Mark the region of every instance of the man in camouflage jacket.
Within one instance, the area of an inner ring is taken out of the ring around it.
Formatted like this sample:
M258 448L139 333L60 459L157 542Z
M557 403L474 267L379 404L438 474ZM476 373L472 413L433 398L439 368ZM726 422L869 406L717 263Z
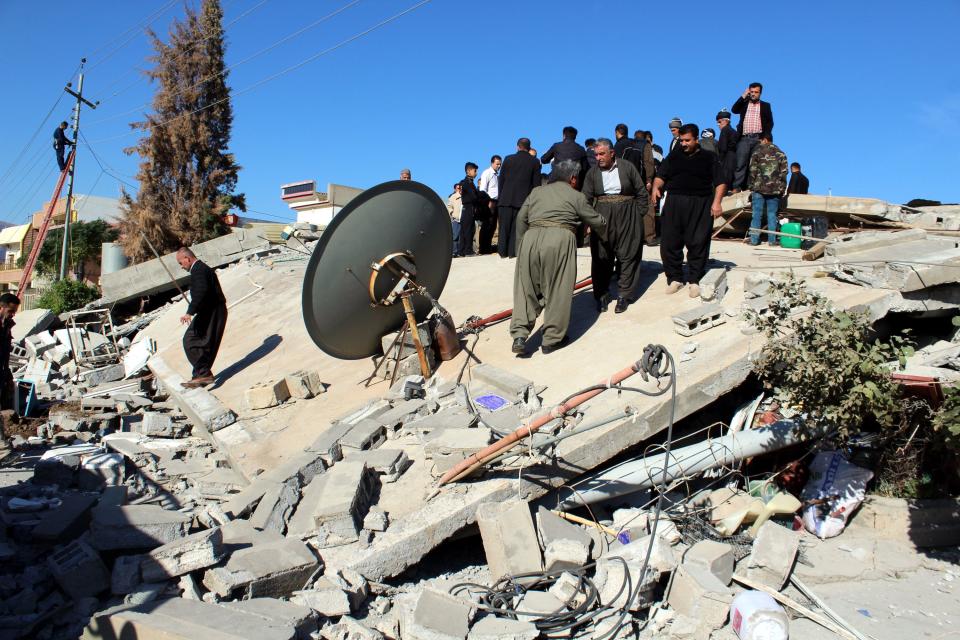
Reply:
M786 156L773 142L772 133L764 132L761 136L759 144L750 158L749 167L750 185L753 217L751 227L759 230L763 221L764 210L767 211L767 231L777 231L777 214L780 198L785 194L787 185L788 165ZM750 242L754 247L760 244L759 232L750 232ZM768 232L767 237L769 245L776 245L775 236Z

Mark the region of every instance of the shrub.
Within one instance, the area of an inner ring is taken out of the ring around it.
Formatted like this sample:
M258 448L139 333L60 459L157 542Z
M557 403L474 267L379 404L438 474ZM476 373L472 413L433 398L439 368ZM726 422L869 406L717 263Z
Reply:
M913 351L902 336L893 336L886 342L871 339L869 318L865 315L834 309L825 297L808 289L806 284L791 274L787 279L773 282L769 311L764 314L749 312L747 319L769 339L755 362L755 370L762 382L782 399L799 407L809 414L812 423L824 423L836 429L842 440L856 433L871 416L882 428L899 428L903 419L899 401L900 389L890 376L889 361L904 361Z
M36 306L48 309L57 314L77 309L97 299L100 295L98 289L88 285L81 281L65 279L55 282L50 289L40 296Z

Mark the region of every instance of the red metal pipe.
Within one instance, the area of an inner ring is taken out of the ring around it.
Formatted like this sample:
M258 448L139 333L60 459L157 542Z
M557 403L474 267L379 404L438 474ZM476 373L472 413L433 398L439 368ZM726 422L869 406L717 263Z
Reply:
M469 329L476 329L503 320L512 316L513 309L508 309L465 325ZM576 291L592 284L592 278L588 277L578 282L574 285L573 290Z
M513 432L484 449L472 455L451 469L438 481L441 486L449 482L462 479L500 455L504 451L518 444L522 438L530 436L551 421L564 415L572 409L600 394L610 386L618 384L636 373L635 363L599 383L605 388L595 389L578 394L571 399L534 419L529 425L520 427Z

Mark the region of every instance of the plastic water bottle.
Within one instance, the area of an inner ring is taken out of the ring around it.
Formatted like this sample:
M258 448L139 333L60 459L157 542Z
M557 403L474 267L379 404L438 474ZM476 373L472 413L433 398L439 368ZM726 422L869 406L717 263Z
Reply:
M760 591L751 590L742 592L733 600L730 610L731 625L740 640L788 640L789 634L789 623L788 618L782 607L769 595Z

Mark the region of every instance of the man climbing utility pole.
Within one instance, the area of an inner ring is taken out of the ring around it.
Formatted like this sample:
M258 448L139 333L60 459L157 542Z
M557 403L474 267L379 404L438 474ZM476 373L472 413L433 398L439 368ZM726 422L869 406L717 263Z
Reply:
M74 187L74 178L76 162L76 153L73 162L69 169L68 191L66 200L65 213L64 232L59 275L59 279L63 280L66 276L68 264L68 248L69 242L73 191ZM99 102L93 103L83 97L83 90L84 76L82 70L85 63L85 57L81 62L77 91L73 91L69 82L65 88L65 91L76 98L73 114L73 139L75 145L79 140L79 132L81 104L85 104L94 110Z

